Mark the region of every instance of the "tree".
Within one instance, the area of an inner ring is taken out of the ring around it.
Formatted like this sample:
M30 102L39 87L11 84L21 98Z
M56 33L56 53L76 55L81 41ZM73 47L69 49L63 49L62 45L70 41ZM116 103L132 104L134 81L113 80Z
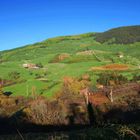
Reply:
M119 85L127 82L129 80L121 74L120 74L116 72L110 72L108 73L103 73L99 74L99 78L97 80L98 84L104 85L105 86L109 86L110 87L110 91L108 97L113 104L114 99L113 101L113 88L117 85Z
M105 86L113 86L122 84L128 82L128 79L124 76L123 75L116 72L107 72L105 73L101 73L99 74L99 78L97 79L97 83L101 84Z
M2 89L3 85L3 81L4 80L0 79L0 95L3 94L3 90Z

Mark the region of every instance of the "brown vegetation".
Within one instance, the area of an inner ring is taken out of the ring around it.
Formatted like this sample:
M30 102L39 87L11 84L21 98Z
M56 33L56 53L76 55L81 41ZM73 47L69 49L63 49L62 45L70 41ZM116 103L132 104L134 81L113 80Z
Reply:
M128 70L129 68L129 66L124 64L111 64L107 65L98 67L92 67L91 70L115 70L122 71L120 70L124 71L122 70Z
M16 127L24 128L30 124L38 126L67 126L100 124L108 122L133 122L140 120L136 118L139 116L140 98L139 99L140 93L140 85L139 83L115 84L115 86L104 86L95 90L90 89L91 84L90 77L87 73L80 78L64 77L63 85L61 89L57 95L53 100L48 100L44 97L40 96L30 97L31 98L4 96L3 92L0 98L0 117L5 117L10 118L10 124L16 123ZM112 92L113 102L110 102L109 97L110 90L112 87ZM87 101L85 97L85 93L88 98Z
M90 81L88 80L90 80L88 75L83 75L81 79L78 79L70 77L64 77L63 80L64 81L63 84L63 91L66 93L70 93L75 94L80 93L80 90L85 88L89 86L90 85Z
M65 59L70 57L70 54L66 53L62 53L62 54L57 55L49 62L52 63L57 63L62 61L65 60Z

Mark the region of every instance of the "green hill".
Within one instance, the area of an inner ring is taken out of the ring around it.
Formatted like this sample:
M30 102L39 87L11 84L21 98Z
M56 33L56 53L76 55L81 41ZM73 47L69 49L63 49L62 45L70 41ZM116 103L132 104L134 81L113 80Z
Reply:
M125 27L115 28L105 32L101 33L97 33L96 36L96 41L101 42L99 43L104 43L106 42L111 44L115 43L113 44L128 44L138 42L140 42L140 26L129 26Z
M136 26L134 27L126 27L113 29L104 33L91 33L69 36L63 36L52 38L39 42L10 50L0 51L0 122L2 133L0 130L3 139L9 139L12 137L13 139L20 138L24 139L24 137L31 139L35 138L42 139L52 138L57 139L84 139L103 139L106 134L106 139L135 139L127 132L133 132L130 134L140 134L139 121L140 91L139 87L140 77L140 26ZM90 103L86 104L84 103L88 99L78 95L81 90L84 91L83 96L86 92L88 87L92 93L89 99ZM16 136L7 134L11 131L12 133L15 131ZM113 102L111 102L111 90L113 93ZM55 133L62 128L62 133ZM97 87L105 87L99 91ZM37 132L41 132L42 131L47 134L42 133L38 135ZM92 127L89 129L89 121ZM37 133L33 134L32 134L32 130ZM27 137L25 132L29 132ZM50 133L53 129L54 134ZM80 128L85 128L82 130L78 129ZM49 130L49 133L45 131ZM23 135L20 134L22 131Z
M93 73L89 71L92 67L96 67L114 63L126 64L132 66L132 68L124 73L127 77L131 78L133 73L140 71L138 67L140 64L140 42L135 43L131 44L113 44L101 43L97 41L97 36L102 34L90 33L86 34L77 35L71 36L63 36L49 39L33 44L10 50L0 52L0 78L8 80L13 80L13 84L4 87L4 91L10 91L14 94L11 95L22 95L27 96L27 90L31 94L33 87L36 87L36 93L46 96L50 96L50 97L58 91L59 91L63 81L63 77L68 76L77 77L81 77L82 75L87 73L91 75L91 80L95 85L98 75L98 71L93 72ZM27 69L23 67L23 64L27 64L25 63L41 65L43 66L43 68L35 69ZM127 27L136 32L135 37L139 38L136 28L140 28L137 26L135 27ZM18 77L20 74L20 79L14 80L16 73ZM119 54L123 54L123 58L118 57Z

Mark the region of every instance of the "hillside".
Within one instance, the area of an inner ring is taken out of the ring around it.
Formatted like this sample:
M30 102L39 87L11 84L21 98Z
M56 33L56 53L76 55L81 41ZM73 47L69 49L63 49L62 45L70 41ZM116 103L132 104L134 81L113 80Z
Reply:
M62 84L64 76L79 77L85 74L91 74L90 70L92 69L94 71L94 75L91 76L92 81L95 85L98 75L99 71L96 71L100 69L106 70L103 68L110 64L114 64L116 63L123 64L131 66L123 72L130 79L136 70L139 74L140 56L139 52L140 48L140 44L139 42L132 44L105 44L107 43L102 44L96 41L95 39L97 35L96 33L88 33L84 34L72 36L63 36L49 39L33 44L11 50L0 52L0 74L1 72L0 78L4 80L10 82L4 87L4 91L11 91L13 95L21 95L26 96L31 94L33 86L34 88L35 86L37 94L52 97L60 88ZM23 64L32 64L42 66L38 69L33 69L31 68L27 69L23 67ZM134 30L135 36L139 37L137 30L134 29L140 27L126 27L126 29L130 28L130 30ZM14 78L15 75L19 75L16 77L21 77L16 81ZM27 86L29 89L28 94L27 92ZM122 54L123 58L120 58ZM122 29L120 27L120 32Z
M54 134L49 134L49 136L40 134L39 132L49 132L62 131L62 136L58 136L60 140L62 137L70 139L90 139L124 139L128 140L134 137L139 137L140 131L139 123L140 121L140 51L139 33L137 27L126 27L127 31L121 28L115 29L107 32L107 35L112 37L121 38L126 43L112 42L117 40L115 39L105 39L105 42L97 41L98 36L102 35L106 38L106 33L92 33L70 36L63 36L49 39L33 44L10 50L0 52L0 132L3 136L3 139L9 139L10 135L6 136L2 134L14 134L13 139L18 139L17 134L23 137L29 137L33 137L28 139L34 139L41 136L45 139ZM132 36L129 37L128 33L133 32ZM56 133L55 134L56 139L58 139ZM135 40L134 36L138 39L139 40ZM29 135L25 136L27 132Z
M96 36L96 41L100 42L101 43L117 44L129 44L137 42L140 42L140 26L129 26L125 27L121 27L112 29L102 33L97 33Z

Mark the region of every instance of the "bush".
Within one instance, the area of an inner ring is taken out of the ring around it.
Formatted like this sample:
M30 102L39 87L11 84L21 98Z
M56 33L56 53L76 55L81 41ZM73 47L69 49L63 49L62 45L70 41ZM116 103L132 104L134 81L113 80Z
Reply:
M0 96L3 92L2 91L3 82L2 84L2 79L0 77Z
M140 81L140 75L134 75L132 79L132 81L136 82L139 81Z
M131 56L126 56L120 59L120 58L116 56L113 56L109 59L111 59L113 63L119 63L132 65L139 66L140 64L139 59L135 58Z
M24 121L28 122L26 123L31 123L45 125L51 125L56 126L72 124L71 119L73 120L73 124L84 124L88 122L86 112L86 106L83 104L82 104L84 101L83 97L77 98L76 99L74 95L72 96L66 96L66 95L64 96L59 98L59 100L48 100L43 97L40 96L35 99L37 100L34 100L30 101L28 105L19 113L21 114L15 114L17 115L16 118L20 120L18 121L22 123Z
M121 84L128 82L128 79L121 74L119 74L116 72L111 72L107 73L103 73L99 74L99 78L97 80L98 83L106 86L113 86Z
M89 86L90 85L90 81L85 80L81 79L78 79L70 77L66 77L64 78L63 87L63 92L65 93L78 94L80 90L85 88Z
M1 85L0 88L0 95L3 94L2 87Z
M43 68L43 64L40 62L41 63L37 63L36 66L40 68Z
M57 125L62 124L64 120L62 110L61 104L60 106L57 101L51 101L53 102L47 101L48 100L41 98L43 99L39 99L39 98L37 99L36 100L31 102L29 106L23 110L23 114L25 114L25 118L29 121L29 120L34 123L39 124L40 124Z

